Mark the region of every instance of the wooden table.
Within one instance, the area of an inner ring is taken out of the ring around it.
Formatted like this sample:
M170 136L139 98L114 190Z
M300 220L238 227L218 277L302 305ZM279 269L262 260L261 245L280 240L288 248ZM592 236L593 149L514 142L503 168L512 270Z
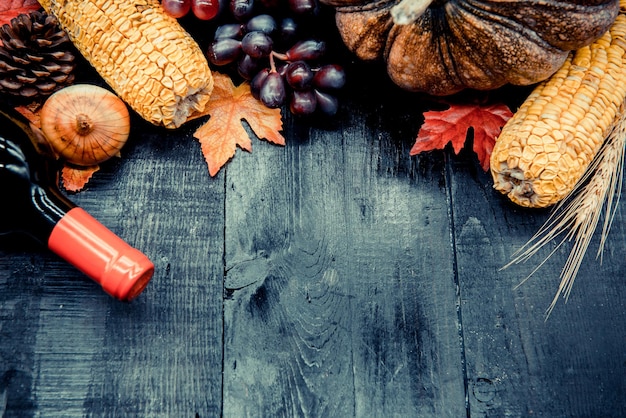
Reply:
M523 210L493 191L490 174L483 172L472 153L435 152L413 157L408 155L428 104L423 98L396 89L376 69L353 67L338 116L329 121L304 120L284 115L285 148L254 140L252 153L240 152L216 177L210 177L194 134L195 122L173 132L155 128L134 117L132 137L121 158L103 165L84 191L71 196L73 200L154 261L157 273L144 293L130 304L115 301L67 263L23 238L0 238L0 417L44 416L283 417L617 417L626 415L626 358L625 215L619 210L601 262L594 257L600 235L596 236L567 303L560 302L546 322L544 314L554 295L570 246L558 250L534 277L516 290L515 286L542 260L501 269L549 216L548 210Z

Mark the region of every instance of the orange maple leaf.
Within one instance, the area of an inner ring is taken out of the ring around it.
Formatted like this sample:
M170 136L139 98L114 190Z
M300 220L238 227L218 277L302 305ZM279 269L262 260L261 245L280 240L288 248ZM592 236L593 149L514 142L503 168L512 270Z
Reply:
M78 192L82 190L90 180L94 173L100 169L99 165L88 167L76 167L64 165L62 169L62 176L63 186L67 191L74 192Z
M237 146L249 152L253 151L250 137L243 124L244 119L258 137L278 145L285 145L285 138L279 133L282 129L282 122L280 109L270 109L251 95L249 83L245 82L236 87L228 76L214 72L214 88L206 109L205 113L210 115L210 119L202 126L195 131L194 137L198 139L201 145L202 152L208 165L210 175L215 176L220 169L234 156Z
M489 168L489 160L496 139L504 125L513 115L509 108L503 104L495 104L482 106L474 104L451 105L448 109L441 111L428 111L424 113L425 120L418 133L416 141L409 154L414 155L427 151L444 148L450 142L456 154L462 149L468 136L468 130L473 127L473 150L476 154L482 167L486 172Z

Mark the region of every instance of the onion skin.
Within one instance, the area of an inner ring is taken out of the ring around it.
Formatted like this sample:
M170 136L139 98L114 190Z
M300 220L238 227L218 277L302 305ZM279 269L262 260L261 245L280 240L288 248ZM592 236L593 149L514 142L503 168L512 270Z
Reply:
M77 84L62 89L56 92L47 99L40 112L41 128L47 140L57 156L68 163L79 166L95 166L115 156L119 156L120 151L127 141L130 130L130 117L127 106L120 98L110 91L98 86L86 84Z

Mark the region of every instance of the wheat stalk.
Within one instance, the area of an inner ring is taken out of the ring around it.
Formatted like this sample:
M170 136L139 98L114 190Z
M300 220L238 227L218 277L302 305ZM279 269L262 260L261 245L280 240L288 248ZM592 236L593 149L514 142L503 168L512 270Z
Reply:
M559 288L546 312L546 320L554 308L560 295L567 301L571 292L573 284L603 212L605 214L600 243L596 257L602 261L602 253L618 204L622 187L624 152L626 144L626 111L623 106L602 147L571 194L559 204L539 230L527 243L514 253L512 261L502 268L528 260L544 246L558 237L562 238L554 248L543 260L516 288L526 282L564 243L573 241L573 245L567 260L561 272Z

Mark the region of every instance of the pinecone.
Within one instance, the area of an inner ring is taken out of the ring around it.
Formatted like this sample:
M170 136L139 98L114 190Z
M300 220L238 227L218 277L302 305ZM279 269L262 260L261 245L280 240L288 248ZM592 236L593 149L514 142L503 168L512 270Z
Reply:
M35 11L28 14L21 14L11 20L10 24L4 24L0 29L0 94L4 93L30 100L48 96L57 90L72 83L74 79L75 59L74 48L66 33L59 27L56 17L49 15L44 11Z

